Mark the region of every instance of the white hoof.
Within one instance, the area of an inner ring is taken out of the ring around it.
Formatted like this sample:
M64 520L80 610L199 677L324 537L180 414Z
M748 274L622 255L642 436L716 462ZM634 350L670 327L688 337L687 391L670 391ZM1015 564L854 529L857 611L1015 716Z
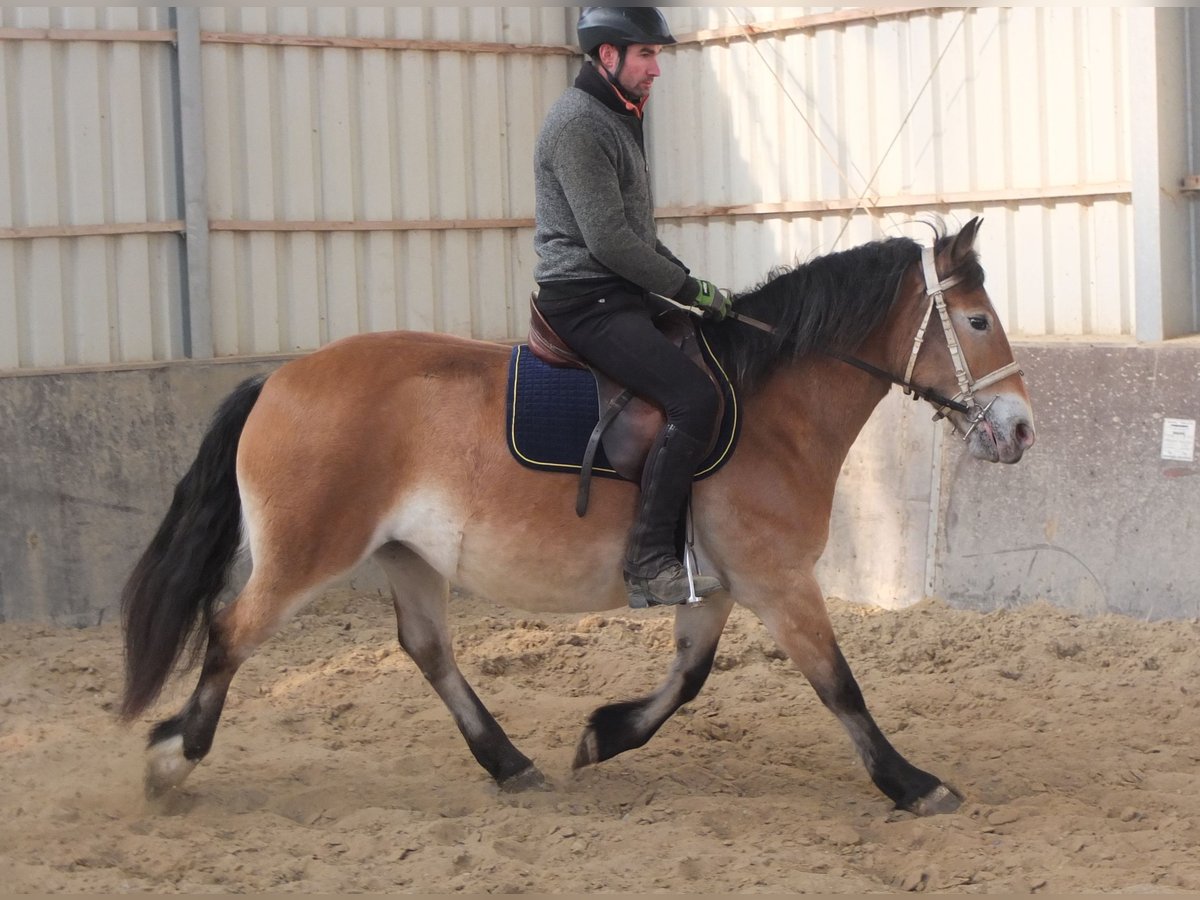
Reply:
M145 793L147 798L154 799L179 786L197 765L198 761L189 760L184 756L182 735L177 735L152 745L147 752L147 764L145 778Z
M920 817L952 813L962 805L962 797L956 792L944 784L940 784L924 797L917 801L911 811Z

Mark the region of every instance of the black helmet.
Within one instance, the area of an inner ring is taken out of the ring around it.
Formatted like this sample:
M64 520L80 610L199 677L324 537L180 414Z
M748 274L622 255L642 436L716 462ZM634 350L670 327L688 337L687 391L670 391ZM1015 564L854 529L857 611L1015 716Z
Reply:
M577 34L580 45L585 54L592 55L600 45L607 43L620 47L636 44L668 45L676 43L661 12L656 7L616 7L590 6L583 8L577 26Z

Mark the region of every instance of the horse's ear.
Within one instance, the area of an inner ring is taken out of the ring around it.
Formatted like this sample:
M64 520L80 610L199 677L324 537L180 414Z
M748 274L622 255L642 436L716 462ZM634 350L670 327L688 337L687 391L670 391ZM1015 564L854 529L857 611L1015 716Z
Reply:
M955 236L952 243L951 252L952 258L959 259L972 250L979 229L982 223L982 218L977 216L971 219Z

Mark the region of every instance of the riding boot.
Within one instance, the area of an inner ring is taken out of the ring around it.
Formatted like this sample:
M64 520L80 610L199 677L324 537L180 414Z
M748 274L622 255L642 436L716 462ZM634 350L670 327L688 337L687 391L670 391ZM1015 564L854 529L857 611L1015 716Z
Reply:
M676 555L675 538L677 527L688 497L695 469L704 452L704 444L669 423L659 434L649 452L644 469L638 511L629 537L624 578L631 608L680 604L690 596L687 572ZM694 577L695 596L704 596L723 588L716 578L698 575Z

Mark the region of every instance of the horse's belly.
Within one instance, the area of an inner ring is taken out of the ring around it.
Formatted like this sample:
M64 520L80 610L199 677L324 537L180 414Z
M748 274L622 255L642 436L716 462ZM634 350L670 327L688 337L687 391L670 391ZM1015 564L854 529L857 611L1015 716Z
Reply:
M409 494L387 522L387 538L405 543L452 583L475 595L533 612L589 612L625 606L627 600L621 576L626 524L610 523L601 509L580 520L569 507L560 515L541 514L512 504L489 504L484 509L450 488L440 489L428 485Z
M517 526L499 529L474 528L467 534L458 568L452 580L471 593L524 610L543 612L590 612L624 606L627 602L621 576L622 543L607 541L591 544L561 536L530 534Z

